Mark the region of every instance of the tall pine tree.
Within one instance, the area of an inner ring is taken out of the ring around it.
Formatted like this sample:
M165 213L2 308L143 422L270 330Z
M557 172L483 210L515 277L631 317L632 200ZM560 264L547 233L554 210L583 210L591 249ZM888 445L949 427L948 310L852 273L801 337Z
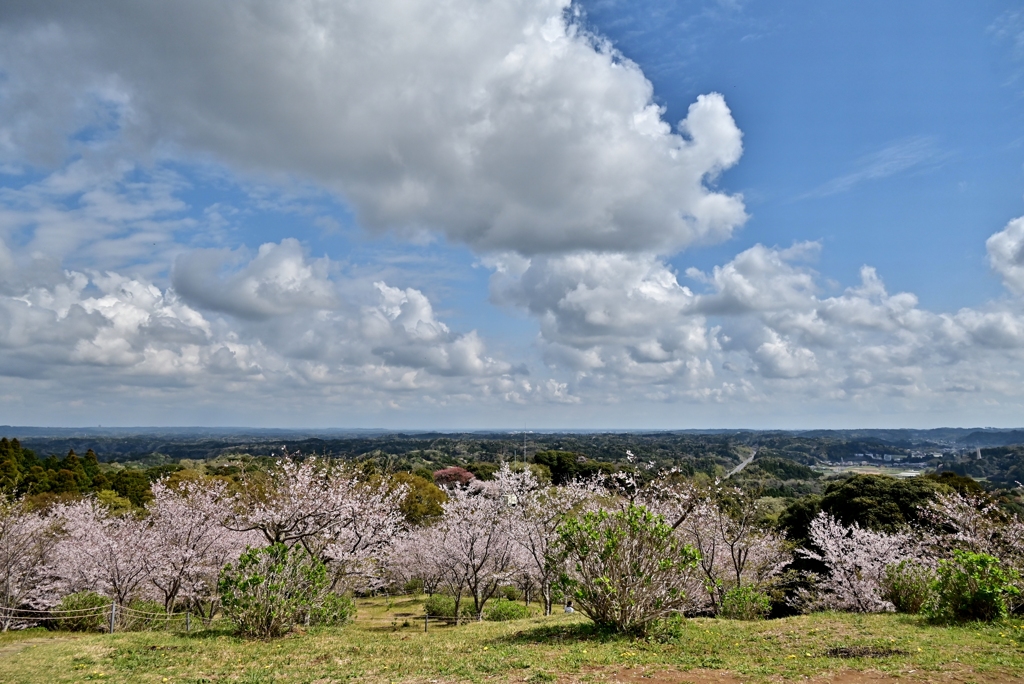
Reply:
M19 453L20 449L15 450L15 445L9 442L7 437L0 439L0 491L8 495L10 495L14 493L20 481L21 474Z

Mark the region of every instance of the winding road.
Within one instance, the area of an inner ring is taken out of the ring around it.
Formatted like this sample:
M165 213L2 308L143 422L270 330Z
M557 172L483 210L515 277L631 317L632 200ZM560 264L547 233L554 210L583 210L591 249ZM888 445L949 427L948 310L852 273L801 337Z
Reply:
M740 472L748 465L753 461L756 456L758 452L758 447L755 447L749 458L748 458L733 469L726 475L726 479Z

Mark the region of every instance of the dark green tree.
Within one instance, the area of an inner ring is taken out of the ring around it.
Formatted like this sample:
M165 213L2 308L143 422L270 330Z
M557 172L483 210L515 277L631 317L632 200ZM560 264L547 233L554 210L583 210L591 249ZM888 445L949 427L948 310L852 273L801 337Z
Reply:
M602 474L611 474L615 469L614 464L589 460L581 454L573 452L551 450L538 452L534 457L534 462L547 467L550 471L553 484L561 485L575 478L587 478Z
M49 491L55 494L78 494L82 492L77 474L67 469L60 469L54 473L50 472L49 483L50 481Z
M19 440L15 438L10 441L12 452L18 456L21 473L27 473L31 468L40 464L39 460L33 450L21 447Z
M19 484L21 477L21 470L19 460L19 454L15 453L10 442L5 437L0 440L0 491L9 495L14 493Z
M821 508L848 526L855 522L862 526L878 531L891 532L906 524L917 522L920 508L929 502L941 488L936 482L918 477L899 479L882 475L856 475L846 480L828 485L822 497Z
M445 493L431 481L417 475L404 472L394 474L394 482L407 486L407 492L401 504L400 509L408 522L412 525L418 525L427 524L439 518L443 512L442 505L447 499Z
M89 448L82 460L82 465L85 473L89 481L89 486L93 489L99 489L96 483L97 478L102 474L97 456L93 449Z
M141 508L152 499L149 480L144 471L126 468L117 472L112 479L111 488L119 495L129 500L135 506Z
M984 490L980 483L969 476L947 470L942 472L931 473L924 475L925 478L946 486L964 495L972 495L981 494Z
M800 545L806 545L808 532L811 523L821 510L821 496L815 495L810 495L795 500L779 515L778 524L779 528L785 532L788 539Z
M60 463L58 469L58 474L63 471L67 471L71 473L75 481L75 485L73 489L69 487L65 491L68 493L83 493L89 490L91 481L82 462L72 448L68 454Z
M23 476L19 488L22 493L33 495L46 493L51 491L52 485L50 475L54 472L45 469L42 465L35 465L29 469L27 473Z
M825 511L846 525L856 524L878 531L891 532L907 524L918 522L920 509L940 491L949 491L944 486L932 480L920 477L899 479L883 475L855 475L847 479L829 484L822 496L810 495L793 501L779 516L779 526L786 531L788 538L799 543L806 541L811 520L821 511Z

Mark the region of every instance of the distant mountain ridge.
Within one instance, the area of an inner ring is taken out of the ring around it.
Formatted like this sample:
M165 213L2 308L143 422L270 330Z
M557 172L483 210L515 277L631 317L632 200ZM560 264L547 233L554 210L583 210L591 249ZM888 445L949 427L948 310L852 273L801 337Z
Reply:
M957 428L947 427L926 429L890 428L783 430L722 429L632 430L617 429L599 430L547 429L537 430L442 430L367 428L279 428L174 426L170 427L46 427L1 425L0 434L11 437L44 439L145 437L176 440L215 439L254 439L259 440L285 438L289 440L393 435L482 436L503 436L525 432L539 434L636 434L640 435L675 434L743 437L754 440L760 435L785 435L812 439L857 440L877 440L896 445L929 443L970 447L1006 446L1024 443L1024 428Z

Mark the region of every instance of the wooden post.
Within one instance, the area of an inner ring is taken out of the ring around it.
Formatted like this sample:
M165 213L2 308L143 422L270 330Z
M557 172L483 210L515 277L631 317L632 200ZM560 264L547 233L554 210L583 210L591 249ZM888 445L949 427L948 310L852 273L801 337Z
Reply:
M429 615L425 614L424 617L424 632L426 633L428 630L428 625Z
M111 607L109 627L109 633L113 634L115 630L116 618L116 601L112 601Z
M186 632L189 633L190 631L190 613L188 610L186 613Z

